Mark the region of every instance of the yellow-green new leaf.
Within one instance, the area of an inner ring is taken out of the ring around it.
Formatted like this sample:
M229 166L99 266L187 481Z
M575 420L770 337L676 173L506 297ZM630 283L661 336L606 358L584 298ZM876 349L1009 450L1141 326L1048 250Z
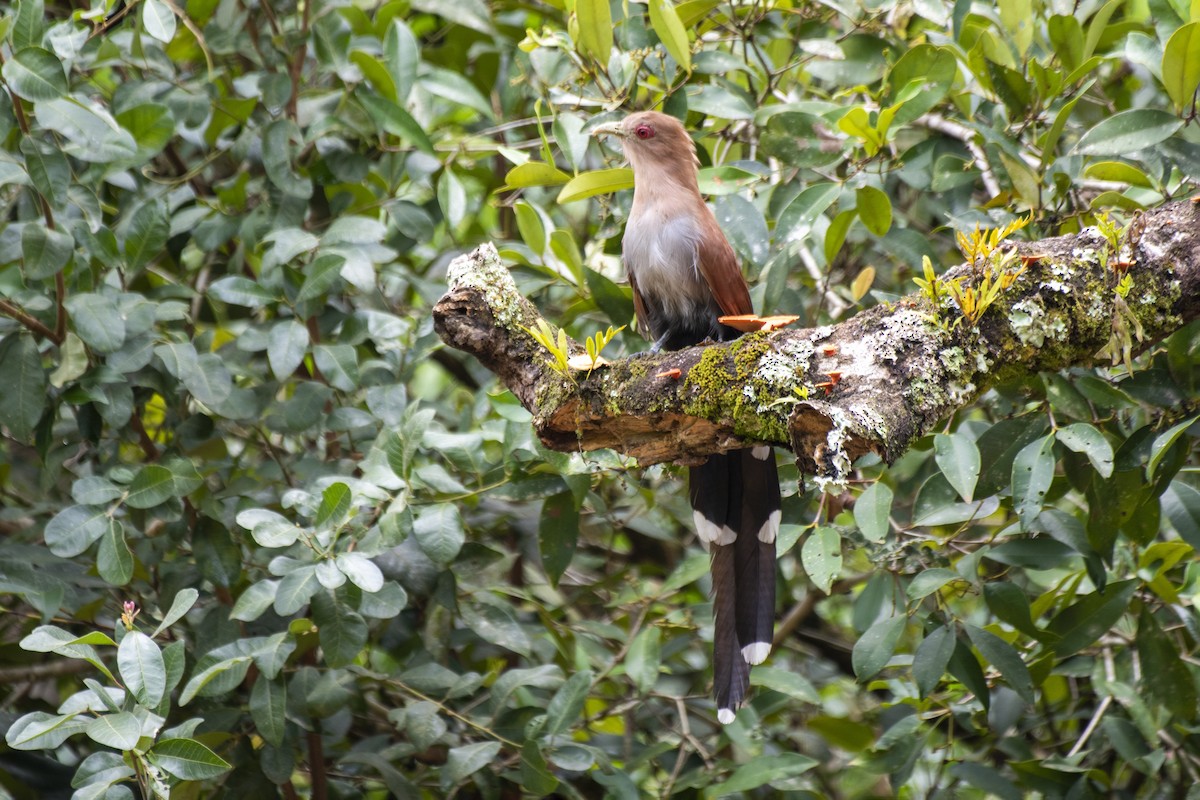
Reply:
M1181 27L1172 34L1164 48L1162 60L1162 79L1167 92L1176 106L1181 109L1189 106L1200 83L1200 21L1195 21Z
M575 10L578 22L578 48L582 53L590 55L603 64L607 62L612 47L613 27L609 0L575 0Z
M862 186L856 190L856 201L859 217L870 231L877 236L884 236L891 227L892 219L892 209L890 201L886 194L877 188L870 186Z
M673 4L668 0L649 0L648 4L651 26L662 42L667 51L685 72L691 72L690 47L686 30Z
M532 161L516 166L506 174L506 189L565 184L571 180L570 176L549 163Z
M608 194L633 187L633 171L628 168L612 168L581 173L568 181L557 198L559 203L565 203L583 199L602 194Z

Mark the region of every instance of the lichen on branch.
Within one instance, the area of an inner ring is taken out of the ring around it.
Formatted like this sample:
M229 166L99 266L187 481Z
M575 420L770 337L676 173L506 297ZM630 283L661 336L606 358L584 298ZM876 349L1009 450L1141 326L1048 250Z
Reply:
M453 262L448 276L449 290L433 309L437 331L447 344L475 356L509 388L532 414L534 427L545 446L562 451L614 448L649 464L670 461L695 464L712 453L763 442L792 449L802 470L822 483L842 483L856 458L871 451L891 462L943 418L974 401L989 385L1026 374L1113 359L1119 362L1200 316L1200 209L1192 202L1178 202L1141 214L1116 241L1111 232L1090 228L1078 234L1007 246L1024 267L970 319L950 293L918 292L896 303L875 306L835 326L747 334L732 342L703 344L673 352L635 355L590 371L564 372L555 368L531 332L543 318L520 293L493 246L487 244ZM974 288L983 276L966 263L938 277L964 290ZM582 345L568 341L572 354L584 351Z

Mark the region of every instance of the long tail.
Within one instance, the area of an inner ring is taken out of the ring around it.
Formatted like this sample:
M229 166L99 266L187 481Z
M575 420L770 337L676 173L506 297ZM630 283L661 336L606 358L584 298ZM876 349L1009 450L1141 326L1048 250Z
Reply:
M715 627L714 636L714 692L720 722L729 723L749 691L749 665L761 663L770 652L774 625L775 585L775 540L780 520L780 491L773 453L769 447L755 447L712 456L705 464L690 469L690 493L697 533L712 553Z

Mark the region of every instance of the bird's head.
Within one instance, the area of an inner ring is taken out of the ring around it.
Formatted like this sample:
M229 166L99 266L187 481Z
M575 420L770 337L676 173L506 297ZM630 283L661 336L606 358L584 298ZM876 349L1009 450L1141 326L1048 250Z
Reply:
M698 164L694 143L679 120L663 113L652 111L632 113L619 122L602 124L593 129L592 136L612 135L620 139L625 153L636 174L648 168L679 167L685 165L694 166Z

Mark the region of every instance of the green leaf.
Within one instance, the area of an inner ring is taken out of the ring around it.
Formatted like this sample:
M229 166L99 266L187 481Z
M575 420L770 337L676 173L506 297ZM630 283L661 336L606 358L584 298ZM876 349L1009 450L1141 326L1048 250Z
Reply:
M55 208L62 208L66 203L71 177L71 168L66 156L61 150L44 142L40 142L32 138L22 138L20 146L32 186Z
M145 31L153 38L163 43L170 43L174 37L176 29L176 18L168 5L161 0L143 0L142 7L142 24Z
M359 372L356 348L348 344L318 344L313 347L314 362L327 382L335 388L345 392L353 391L359 387Z
M194 605L199 596L198 590L189 587L179 590L176 594L169 609L151 636L157 636L183 617Z
M547 706L544 733L551 736L563 733L569 729L580 716L594 676L590 670L583 670L570 677L558 690Z
M1139 616L1138 629L1135 641L1143 677L1143 691L1163 708L1185 720L1191 721L1197 718L1197 686L1192 674L1172 639L1164 632L1148 609L1144 607Z
M509 605L482 601L477 603L465 603L460 606L460 612L464 623L484 641L503 647L524 656L529 656L532 644L528 635Z
M1178 480L1173 480L1161 497L1162 510L1180 537L1194 548L1200 549L1200 492L1190 485Z
M427 154L434 155L433 143L418 122L402 107L384 97L364 92L358 92L355 96L364 107L371 118L382 132L405 140Z
M1065 658L1092 644L1111 628L1125 612L1140 582L1136 578L1109 585L1104 592L1094 592L1060 612L1047 624L1045 630L1059 639L1053 644L1053 651L1061 658Z
M1154 481L1157 468L1171 449L1184 433L1198 421L1200 417L1193 417L1179 423L1156 437L1151 448L1151 452L1147 467L1147 480Z
M313 190L311 181L297 173L294 168L292 162L294 148L292 142L303 138L295 123L289 119L278 119L265 127L262 137L262 163L269 181L286 195L299 199L309 199Z
M539 746L539 742L533 739L527 739L521 749L520 783L523 793L538 797L550 795L559 786L559 780L552 773Z
M344 522L351 506L351 490L345 483L337 481L326 487L322 494L322 499L317 511L317 516L314 523L316 527L339 526Z
M155 464L145 466L140 470L129 488L129 493L125 500L126 504L134 508L145 509L159 505L174 496L175 484L174 477L170 470L163 466Z
M952 570L944 568L931 568L919 572L909 584L906 590L906 595L910 601L916 602L939 590L948 583L960 579L957 573Z
M687 33L673 4L668 0L648 0L650 24L669 54L685 72L691 72L691 54Z
M822 526L811 531L801 548L801 560L805 571L816 587L826 594L830 592L833 580L838 576L842 567L841 538L837 528Z
M567 182L557 197L557 202L563 204L603 194L609 194L634 187L633 171L623 167L582 172Z
M250 308L260 308L275 301L277 297L275 293L261 286L257 282L241 276L225 276L212 283L208 288L208 295L223 302Z
M340 605L327 592L318 592L312 598L312 618L318 629L322 652L326 662L331 668L343 667L353 664L366 645L369 629L364 619L357 613Z
M0 341L0 375L4 375L4 390L0 392L0 425L6 426L16 439L26 439L40 420L46 400L46 375L41 362L41 356L32 336L20 334L10 334Z
M196 781L214 779L233 767L203 744L192 739L178 738L167 738L159 741L147 751L147 755L154 764L175 778L186 781Z
M45 30L46 18L42 0L19 0L16 5L17 10L15 20L12 26L11 34L12 50L17 50L41 44Z
M251 660L249 656L239 656L222 660L205 668L190 679L181 692L179 700L180 707L186 705L203 690L205 686L220 677L231 671L236 675L244 675Z
M974 494L986 497L997 493L1010 483L1013 462L1017 454L1027 445L1043 436L1047 426L1046 420L1037 414L999 421L981 434L976 443L979 450L981 462L985 467L982 472Z
M141 733L141 726L137 717L131 712L126 711L113 714L104 714L93 719L86 727L86 733L95 742L121 751L132 750L137 746Z
M872 677L884 668L894 653L907 620L905 616L901 615L885 619L874 624L861 635L852 650L852 665L856 676L860 682Z
M259 734L270 744L277 747L281 746L285 737L287 726L286 716L287 698L286 683L282 680L270 680L260 674L250 692L248 705L251 717Z
M10 59L5 62L0 72L11 90L22 99L32 102L43 101L60 97L66 94L69 88L63 65L54 54L40 47L26 47L16 52Z
M117 520L109 518L105 533L100 537L97 555L97 571L104 580L113 586L124 586L132 579L134 567L133 556L125 539L123 524Z
M853 511L855 522L866 539L871 542L878 543L884 541L890 529L890 517L894 496L892 489L880 481L876 481L866 488L854 504Z
M573 492L567 491L553 495L545 500L539 520L538 531L538 539L543 568L552 585L557 586L559 580L569 565L575 552L579 531L579 512Z
M321 255L306 268L304 281L296 297L296 302L301 303L321 299L338 284L341 278L341 271L345 263L344 257L331 253L326 253Z
M761 755L741 766L724 782L706 787L701 795L707 800L714 799L733 793L746 791L778 781L784 781L807 772L821 763L813 758L797 753L782 753L777 755Z
M1178 109L1185 110L1192 102L1200 82L1200 21L1192 21L1176 30L1169 38L1163 51L1161 72L1163 83L1168 95Z
M1020 520L1022 529L1027 532L1034 530L1034 522L1042 509L1046 494L1053 480L1056 463L1052 447L1054 439L1053 435L1048 435L1025 446L1014 459L1012 469L1012 487L1014 508Z
M449 504L437 504L422 509L415 517L413 525L413 534L422 551L437 565L446 566L452 562L463 545L465 538L462 521L457 507Z
M261 547L276 548L289 547L296 541L302 531L299 527L277 513L264 509L247 509L238 513L236 517L237 524L250 531L253 538Z
M54 516L46 525L43 536L45 543L53 554L61 558L71 558L82 553L109 530L110 518L105 510L81 505L73 505L64 509Z
M817 220L840 196L842 189L840 183L824 182L809 186L799 193L777 218L774 237L776 242L781 243L804 237L810 233Z
M863 186L856 189L856 208L859 216L869 231L877 236L884 236L891 227L893 214L890 200L884 192L872 186Z
M118 668L126 689L131 692L136 700L144 706L153 709L162 701L166 688L166 673L162 652L151 638L136 630L126 632L118 648L117 659Z
M141 205L133 215L124 234L124 247L128 268L132 271L137 271L150 264L162 255L169 235L169 226L164 208L157 203L149 202Z
M1055 435L1059 442L1072 451L1085 454L1092 465L1103 478L1109 478L1113 470L1113 451L1110 443L1098 429L1088 423L1075 423L1056 430Z
M613 35L613 26L609 0L575 0L575 13L578 20L578 44L581 52L594 58L603 66L607 66L612 47Z
M356 586L364 592L373 593L380 591L384 585L384 577L378 566L369 558L357 552L344 552L337 555L335 561L338 569Z
M278 581L270 580L265 580L251 585L242 592L230 613L230 619L247 622L251 622L259 618L272 604L277 591Z
M126 109L116 115L116 122L133 136L137 145L137 157L134 165L144 164L164 150L175 133L175 122L170 107L157 103L145 103Z
M1084 134L1076 145L1074 152L1083 155L1114 156L1123 155L1155 145L1167 139L1183 126L1184 121L1166 111L1142 108L1120 112L1103 120Z
M984 594L987 605L997 618L1007 623L1017 630L1035 638L1040 638L1041 632L1032 621L1030 605L1025 592L1015 585L1006 581L990 581L984 585Z
M948 625L934 629L926 636L918 647L913 660L912 671L921 696L926 697L935 689L946 669L955 649L956 639L953 626Z
M964 628L969 638L984 658L998 670L1012 689L1027 702L1034 702L1034 689L1031 676L1027 666L1013 647L1001 638L981 628L966 624Z
M971 502L981 469L981 463L979 450L975 442L961 431L950 434L936 434L934 440L935 460L940 470L950 484L966 502Z
M442 774L442 787L447 790L455 786L476 772L494 761L501 748L501 743L496 741L488 741L450 748Z
M802 702L818 705L822 702L819 693L809 680L797 673L790 670L763 666L756 666L751 672L751 685L779 692Z
M90 293L74 294L67 298L66 305L76 332L87 345L99 353L112 353L119 349L125 342L125 324L115 299L109 296Z
M513 167L505 176L505 189L524 188L542 186L550 186L564 184L571 180L571 176L563 172L553 165L543 162L530 161Z
M1085 177L1101 180L1127 183L1133 186L1138 186L1149 188L1153 187L1153 181L1144 171L1124 162L1112 161L1093 163L1087 167L1084 173Z
M301 610L321 587L317 574L317 567L313 565L304 565L284 576L278 585L273 605L275 612L281 616L289 616Z
M60 388L86 374L89 364L86 348L81 339L72 332L68 332L59 351L59 364L49 376L50 385L56 388ZM91 503L75 497L78 502ZM98 502L106 502L112 498L108 498Z
M593 299L612 324L619 326L628 324L634 315L631 291L624 289L605 276L590 268L583 269L586 284Z
M427 748L437 743L447 731L448 727L440 712L437 704L425 701L408 704L405 715L405 729L415 745L420 748Z
M90 718L81 718L74 715L55 715L40 711L27 714L14 722L6 731L5 740L10 747L17 750L27 750L56 749L70 736L86 731Z
M631 642L624 661L626 673L633 681L638 690L644 694L652 690L657 683L661 661L661 648L662 634L658 627L651 625L641 630Z
M40 101L38 105L38 119L42 126L59 134L65 140L61 148L64 153L87 163L108 163L133 159L137 153L137 145L130 132L123 130L106 108L95 101L74 95Z
M417 76L420 59L420 45L411 30L401 18L397 17L392 19L384 39L384 53L387 66L392 77L396 92L395 102L404 103L408 98Z
M62 271L71 261L75 246L74 237L38 224L25 224L21 234L21 247L23 264L26 277L35 280L50 278Z

